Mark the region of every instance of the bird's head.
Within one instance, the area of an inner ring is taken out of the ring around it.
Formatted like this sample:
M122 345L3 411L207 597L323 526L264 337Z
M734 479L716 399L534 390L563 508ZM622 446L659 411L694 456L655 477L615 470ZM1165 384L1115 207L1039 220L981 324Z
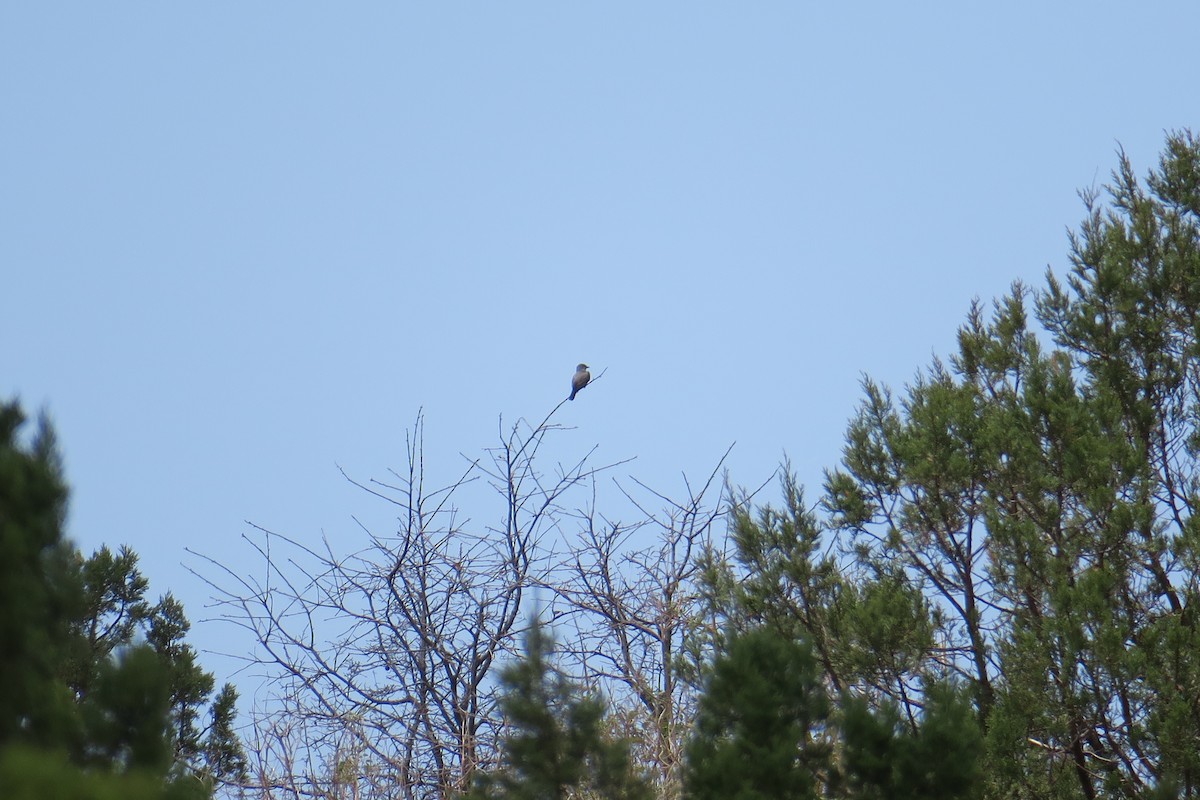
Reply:
M583 363L581 363L577 365L577 371L583 371L588 369L588 365Z

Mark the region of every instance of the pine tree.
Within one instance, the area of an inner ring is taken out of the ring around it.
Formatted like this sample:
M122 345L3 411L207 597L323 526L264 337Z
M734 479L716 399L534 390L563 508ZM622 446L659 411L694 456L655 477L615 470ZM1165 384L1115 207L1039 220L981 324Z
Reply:
M683 793L691 800L805 800L819 797L823 782L832 783L831 749L825 728L831 709L809 647L765 627L735 636L713 666L706 690L701 700L693 739L688 749Z
M28 445L19 436L25 417L16 402L0 405L0 676L0 797L65 797L202 797L211 795L215 782L244 776L244 759L232 726L236 694L228 685L212 706L207 733L198 730L197 719L213 689L213 677L197 666L194 651L182 640L189 627L181 606L168 595L152 608L144 598L148 583L138 570L136 554L124 547L115 555L105 547L85 560L64 536L67 494L52 430L44 419Z
M977 303L958 335L958 352L946 364L936 360L899 399L868 381L865 401L850 426L843 467L827 483L832 530L861 563L896 565L932 604L937 644L911 672L948 670L970 677L987 744L985 780L990 796L1012 798L1156 797L1176 785L1185 797L1200 792L1200 646L1195 607L1200 597L1200 527L1194 514L1200 500L1200 139L1172 133L1157 168L1140 181L1123 153L1105 198L1086 192L1087 217L1071 240L1070 269L1064 279L1051 274L1041 292L1017 285L989 317Z
M1158 166L1140 180L1123 152L1106 193L1084 192L1087 216L1071 240L1067 275L1049 274L1041 291L1018 284L991 311L973 303L953 357L935 361L899 393L864 380L864 399L849 424L842 466L826 475L825 519L805 507L793 478L785 478L785 507L752 514L747 503L734 517L735 560L713 585L737 585L725 617L740 631L759 624L812 642L829 691L849 695L844 746L870 762L872 735L891 758L917 745L899 743L919 733L932 699L924 689L928 675L965 680L985 746L979 783L987 797L1077 800L1194 796L1200 793L1200 527L1195 512L1200 506L1200 138L1187 131L1169 135ZM858 790L900 797L915 780L858 780Z
M12 742L47 746L76 738L78 723L69 689L59 679L59 670L70 654L70 628L79 613L78 575L73 568L73 550L60 536L66 513L67 491L52 429L43 418L27 447L18 438L26 417L15 402L0 404L0 677L0 746Z

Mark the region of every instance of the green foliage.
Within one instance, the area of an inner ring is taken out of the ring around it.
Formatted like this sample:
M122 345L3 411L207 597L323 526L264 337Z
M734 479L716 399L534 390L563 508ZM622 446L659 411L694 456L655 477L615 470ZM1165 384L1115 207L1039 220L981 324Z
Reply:
M697 716L693 741L689 744L684 785L686 797L696 800L786 800L818 797L819 780L831 774L830 747L821 739L830 710L811 649L768 628L761 628L736 636L715 664Z
M212 706L208 731L198 730L197 719L213 689L213 677L198 667L194 650L182 641L189 627L181 606L168 595L152 607L144 600L148 583L137 569L137 556L124 547L116 555L104 547L85 560L63 535L67 496L52 432L44 419L28 446L18 436L25 418L16 403L0 405L0 675L0 750L2 795L53 797L89 796L172 797L211 795L215 782L244 776L244 759L232 726L236 694L227 686ZM69 768L55 767L66 758Z
M968 698L948 685L935 685L925 690L926 706L917 729L902 723L898 709L890 703L875 711L861 698L848 698L844 704L843 726L845 743L843 760L849 797L865 800L953 800L979 797L982 793L982 760L984 740Z
M103 767L113 765L123 769L140 770L161 774L168 770L172 760L171 739L164 735L168 724L169 680L165 666L150 649L143 646L131 648L100 664L93 690L84 700L81 707L87 735L84 754L87 763Z
M841 606L843 637L839 644L843 652L842 662L846 667L845 675L852 676L873 687L899 688L903 676L919 671L933 646L933 628L932 615L926 600L902 571L889 570L872 577L864 577L844 590Z
M59 667L68 656L69 629L78 612L78 576L73 568L71 548L60 537L66 511L67 488L63 479L52 430L43 418L29 446L24 448L17 435L26 418L16 403L0 403L0 676L0 743L18 741L36 745L55 743L72 736L76 723L71 694L58 678Z
M843 617L838 608L846 588L836 560L822 554L820 525L812 512L806 508L802 489L785 465L782 480L784 503L782 508L764 507L755 516L746 502L737 504L731 514L731 529L738 565L745 575L733 596L737 609L732 615L733 630L747 631L764 624L790 640L805 635L812 643L827 677L838 691L843 689L841 664L843 657Z
M804 640L793 640L765 627L735 635L713 667L688 751L684 796L692 800L843 797L867 800L964 800L981 796L984 739L968 695L948 683L926 686L923 695L925 706L919 717L905 722L896 703L873 704L864 697L842 694L837 705L831 704L810 646Z
M18 746L0 748L0 784L5 800L140 800L202 800L212 794L202 783L189 779L164 783L161 777L152 773L135 771L117 774L85 770L65 758L61 753Z
M507 798L514 800L562 800L566 798L587 797L608 800L641 800L653 796L648 784L633 772L627 742L611 740L605 733L605 704L602 698L588 694L549 663L555 645L536 621L529 629L523 659L505 668L500 676L504 691L500 703L508 728L502 742L503 767L495 772L479 776L467 799L476 800Z
M214 677L197 666L197 652L183 641L190 627L182 606L168 593L154 606L148 621L147 642L167 668L169 681L171 727L175 741L176 757L191 764L202 757L205 748L198 725L204 702L211 696L214 686Z
M247 771L245 755L233 726L238 696L236 689L227 682L213 700L210 708L207 735L203 738L201 762L203 766L201 777L210 782L217 779L240 781L245 779Z

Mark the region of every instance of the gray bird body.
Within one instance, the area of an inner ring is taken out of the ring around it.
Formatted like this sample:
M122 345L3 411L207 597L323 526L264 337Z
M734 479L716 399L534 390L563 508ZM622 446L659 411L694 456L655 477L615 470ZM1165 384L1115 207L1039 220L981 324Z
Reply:
M571 393L568 399L573 401L577 393L585 387L589 382L591 377L586 364L580 363L571 381Z

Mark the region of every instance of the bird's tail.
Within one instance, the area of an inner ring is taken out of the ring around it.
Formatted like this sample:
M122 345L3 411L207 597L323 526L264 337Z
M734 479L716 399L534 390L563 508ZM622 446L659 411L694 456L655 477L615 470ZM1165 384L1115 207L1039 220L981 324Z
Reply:
M575 399L576 393L577 390L573 390L571 394L569 395L568 400L574 401L573 400Z

